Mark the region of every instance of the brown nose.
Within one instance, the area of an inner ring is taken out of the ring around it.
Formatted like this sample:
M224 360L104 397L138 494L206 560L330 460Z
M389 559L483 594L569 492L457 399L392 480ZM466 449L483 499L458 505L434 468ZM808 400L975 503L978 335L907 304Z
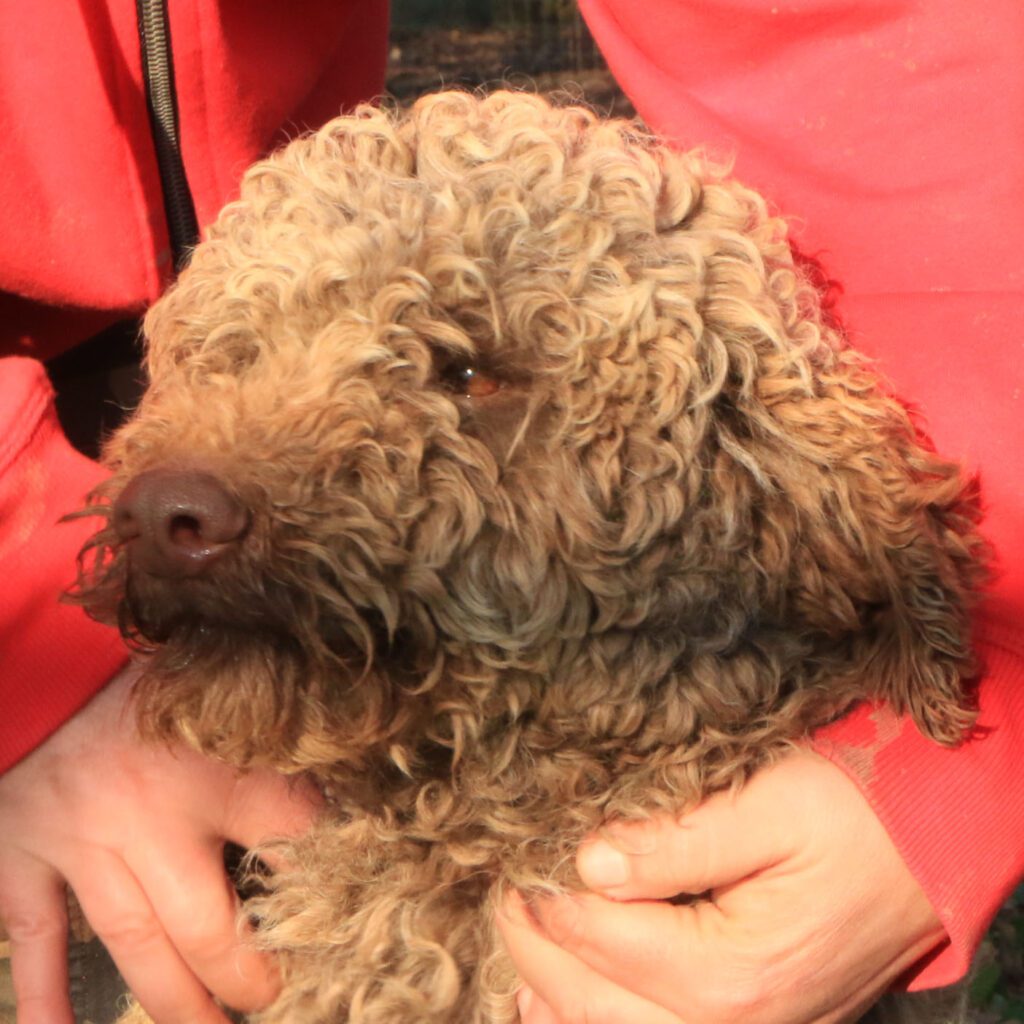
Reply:
M113 511L113 526L119 538L127 547L132 566L157 577L176 578L200 575L246 534L250 523L248 512L213 475L201 471L156 469L142 473L130 482L115 503Z

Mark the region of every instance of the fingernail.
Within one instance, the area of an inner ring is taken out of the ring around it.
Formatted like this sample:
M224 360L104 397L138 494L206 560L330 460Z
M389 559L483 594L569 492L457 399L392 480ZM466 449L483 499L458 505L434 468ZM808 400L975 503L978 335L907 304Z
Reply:
M578 869L585 884L591 888L611 888L624 884L629 878L629 862L624 854L603 840L599 840L580 848L578 859Z
M534 993L528 986L524 985L519 988L516 998L517 1007L521 1018L524 1018L529 1011L534 999Z

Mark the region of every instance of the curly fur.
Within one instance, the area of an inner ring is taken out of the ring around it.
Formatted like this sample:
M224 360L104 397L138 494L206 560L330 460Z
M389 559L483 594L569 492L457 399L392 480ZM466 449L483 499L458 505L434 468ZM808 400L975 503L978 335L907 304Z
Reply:
M83 588L90 607L153 652L138 698L145 725L235 763L315 773L331 794L332 820L285 850L291 866L254 905L262 942L284 954L287 987L265 1021L495 1022L513 1020L512 975L498 948L489 908L502 885L533 891L573 884L572 856L581 837L608 818L681 808L730 785L860 697L886 698L940 742L955 743L972 721L963 683L971 670L967 615L981 576L974 484L934 453L862 357L845 345L766 201L698 153L674 153L631 124L507 92L429 95L405 115L364 107L254 166L175 286L147 317L149 389L135 417L105 447L113 477L95 497L101 509L138 473L162 465L211 470L251 510L253 527L236 552L201 578L167 582L133 571L108 528L83 552ZM500 385L491 394L466 392L467 369Z

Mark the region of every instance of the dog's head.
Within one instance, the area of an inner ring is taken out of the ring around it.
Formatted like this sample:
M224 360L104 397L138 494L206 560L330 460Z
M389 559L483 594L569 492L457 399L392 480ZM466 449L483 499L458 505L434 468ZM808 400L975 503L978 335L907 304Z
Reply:
M822 316L819 297L763 200L696 155L669 151L636 128L526 95L431 95L400 116L364 107L254 167L181 278L146 318L150 386L134 419L107 444L109 523L84 553L85 594L93 609L154 650L162 719L249 755L264 738L306 764L373 742L399 748L402 730L489 714L574 714L612 732L652 702L682 731L762 720L787 707L824 714L861 693L887 697L947 741L964 725L960 681L967 665L967 609L978 572L974 501L958 471L923 445L908 416Z

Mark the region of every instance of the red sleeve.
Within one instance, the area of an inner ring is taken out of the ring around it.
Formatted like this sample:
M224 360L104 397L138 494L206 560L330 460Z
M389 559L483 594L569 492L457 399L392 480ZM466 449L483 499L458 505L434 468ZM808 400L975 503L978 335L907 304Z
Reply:
M815 748L839 766L859 785L897 845L903 858L934 906L950 938L907 982L910 990L951 984L966 974L976 949L996 912L1024 873L1024 788L1020 761L1024 747L1024 654L1018 637L993 625L984 629L979 646L986 666L981 689L981 712L975 736L957 750L944 749L922 736L910 721L896 717L887 707L864 705L816 736Z
M962 974L986 925L1024 868L1024 788L1019 760L1024 736L1024 340L1020 325L1024 272L1019 240L1024 232L1024 7L1018 0L879 0L858 4L840 0L646 0L580 0L581 8L614 73L650 126L684 146L702 144L733 159L737 176L762 190L793 220L793 234L802 251L818 256L844 287L838 309L856 346L874 355L898 392L914 399L938 448L979 472L986 506L985 530L999 556L999 575L983 614L981 650L986 666L979 693L985 730L957 751L943 751L883 710L864 707L820 735L819 745L860 784L946 924L952 943L914 979L912 988L944 984Z
M3 135L0 186L0 352L48 358L119 319L138 314L167 286L172 270L163 195L146 102L136 4L124 0L47 0L0 5L0 125ZM210 223L225 203L236 196L242 173L253 161L282 142L383 91L387 54L388 0L303 0L302 5L246 0L177 0L167 5L182 156L200 228Z
M75 452L66 442L57 423L50 387L41 363L16 357L0 359L0 579L0 773L37 746L113 676L128 657L116 632L89 619L80 608L60 602L60 595L74 580L76 554L85 538L95 530L95 521L58 522L63 515L82 506L86 493L106 475L101 467Z

